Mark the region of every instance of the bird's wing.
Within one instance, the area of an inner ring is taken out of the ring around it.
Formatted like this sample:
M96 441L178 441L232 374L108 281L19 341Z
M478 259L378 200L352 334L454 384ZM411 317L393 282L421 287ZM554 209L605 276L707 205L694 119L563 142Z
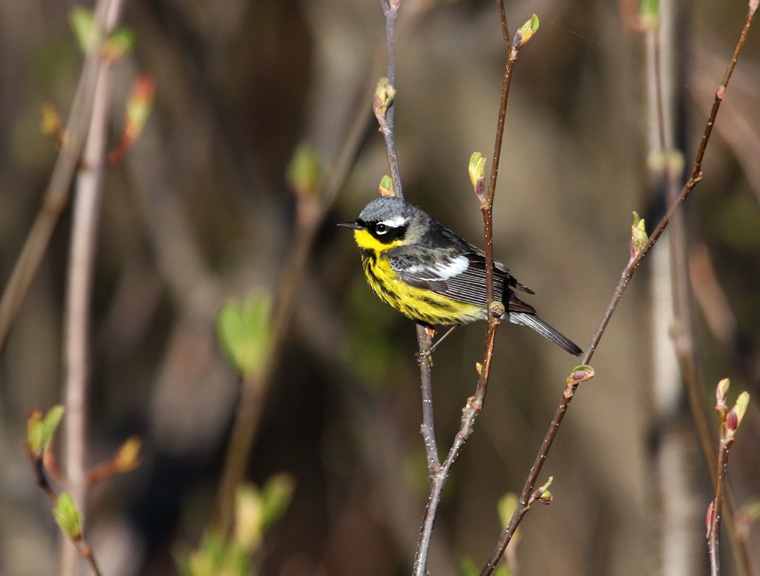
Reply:
M535 294L530 288L518 281L511 275L509 273L509 269L496 259L494 262L495 269L500 270L509 277L509 286L517 290L530 294ZM483 262L482 266L485 274L485 253L482 249L475 247L477 246L470 245L471 251L478 256L482 257Z
M485 256L479 251L474 250L463 253L439 254L432 258L418 258L402 257L390 258L391 266L400 279L410 285L459 301L482 306L487 305ZM494 267L494 300L504 300L504 284L507 279L509 286L528 291L524 286L512 278L501 264L497 263ZM530 313L535 313L535 309L521 301L510 290L504 303L508 310Z

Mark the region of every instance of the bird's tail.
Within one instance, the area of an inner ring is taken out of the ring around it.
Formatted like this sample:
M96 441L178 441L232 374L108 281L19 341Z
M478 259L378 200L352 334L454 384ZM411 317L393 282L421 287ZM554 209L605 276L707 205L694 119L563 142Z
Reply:
M535 314L524 312L509 311L509 318L510 322L528 327L542 335L568 352L576 356L581 356L582 352L581 348L555 329L546 323Z

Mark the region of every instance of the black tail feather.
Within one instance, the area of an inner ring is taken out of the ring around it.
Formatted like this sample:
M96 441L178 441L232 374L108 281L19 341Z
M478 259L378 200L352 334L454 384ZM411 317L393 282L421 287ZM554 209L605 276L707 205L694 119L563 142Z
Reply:
M581 356L583 352L576 344L552 327L539 318L537 315L524 312L512 312L508 313L510 322L528 327L542 335L568 352L576 356Z

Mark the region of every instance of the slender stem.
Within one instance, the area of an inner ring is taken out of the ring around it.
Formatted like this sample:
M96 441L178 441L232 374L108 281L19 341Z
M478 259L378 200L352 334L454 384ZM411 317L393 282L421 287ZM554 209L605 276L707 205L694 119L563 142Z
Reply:
M385 143L394 190L394 194L398 197L403 198L403 191L394 134L394 111L395 105L391 103L384 115L378 119ZM385 18L387 65L387 71L386 76L390 85L395 89L395 27L399 9L399 0L381 0L381 4Z
M507 527L501 537L491 557L481 572L480 576L488 576L492 573L505 551L523 517L531 507L531 498L550 447L554 440L579 383L574 382L567 385L561 402L555 413L545 437L541 449L537 455L531 468L518 501L518 505Z
M434 412L433 408L431 362L430 355L432 344L432 333L428 328L417 324L417 337L419 349L418 360L420 371L422 406L422 424L421 429L426 451L429 474L431 478L440 467L440 461L434 429Z
M694 483L688 481L689 467L687 456L695 440L692 433L672 423L689 417L689 409L703 450L713 450L705 413L696 352L692 314L693 308L686 258L688 242L683 212L678 212L672 221L663 253L653 259L651 281L656 292L650 312L655 323L661 323L652 346L654 364L651 382L654 402L651 420L659 441L652 443L654 462L659 471L656 492L658 521L654 524L659 533L660 558L662 567L675 562L682 566L681 573L688 574L698 570L700 559L689 553L699 540L699 527L693 522L679 520L696 518L700 515L696 504ZM650 92L647 112L649 127L649 158L656 154L662 159L656 166L650 166L653 193L663 198L666 206L677 197L683 181L683 167L677 147L676 118L683 110L683 89L678 86L674 72L683 60L683 45L679 33L689 8L676 0L665 0L659 3L659 16L651 21L646 31L647 67L647 83ZM688 394L689 404L681 403L683 390ZM671 486L675 481L681 488L672 494ZM662 322L669 322L671 330L663 330ZM679 450L680 456L673 457L672 449ZM663 453L663 445L669 445L668 453ZM710 458L708 467L715 461Z
M58 496L48 480L44 463L44 457L45 451L37 457L28 449L26 451L34 472L36 485L42 490L52 503L54 507L58 500ZM72 539L64 534L67 539L78 552L87 562L95 576L102 576L92 549L82 533L78 538Z
M720 555L719 551L720 535L720 530L722 514L723 495L725 488L726 476L729 453L733 443L733 438L726 438L725 427L725 418L721 418L721 438L717 461L714 496L711 507L711 513L710 522L708 530L708 551L710 563L710 572L711 576L719 576L720 572Z
M40 209L0 300L0 351L4 346L16 316L21 308L44 255L60 216L70 201L70 187L84 144L90 126L98 76L101 72L100 61L100 41L95 41L87 53L65 132L66 136L57 159ZM99 0L95 10L98 31L112 29L113 23L107 22L108 14L118 13L123 0Z
M453 465L468 438L472 434L474 423L484 404L492 359L496 332L501 320L493 312L494 293L493 288L493 235L492 210L504 129L504 123L513 68L517 54L517 49L511 47L508 25L502 0L498 0L506 51L506 65L496 132L496 139L487 199L482 203L481 208L483 214L486 264L487 302L489 314L483 361L475 393L468 401L462 411L460 427L444 462L438 466L434 466L429 447L431 438L434 447L435 437L432 425L432 398L425 397L427 385L423 371L423 430L428 456L430 492L424 515L412 572L413 576L425 576L427 572L427 562L434 524L443 491ZM439 458L436 451L435 462Z
M509 28L504 6L503 0L497 0L506 54L505 69L497 123L492 164L489 181L487 205L492 207L493 205L503 140L504 127L513 67L517 57L518 48L511 47ZM490 270L489 266L486 271Z
M105 167L108 108L110 93L110 62L100 57L94 90L91 119L81 166L78 172L73 217L66 299L64 362L65 375L64 398L67 414L64 424L64 446L65 468L69 483L69 490L82 518L83 529L87 515L87 497L86 442L90 376L90 311L103 176ZM116 23L123 3L115 0L104 9L104 26L94 44L98 47ZM78 555L64 544L61 559L61 575L75 576L78 566Z
M272 320L272 341L266 363L259 376L247 378L243 381L242 396L237 409L220 484L213 525L225 536L231 535L233 527L235 495L238 487L243 480L254 442L261 412L284 349L286 338L296 309L295 304L311 249L324 214L324 209L316 198L299 198L299 206L296 232L279 289ZM311 204L309 208L304 208L303 202Z
M691 176L654 231L645 245L636 256L631 259L625 268L606 310L581 361L583 365L589 363L626 288L638 267L651 250L679 208L702 178L701 167L711 132L723 97L732 73L742 49L755 11L750 9L730 64L716 93L712 109L708 118L700 146L695 158ZM482 571L481 576L491 575L520 522L529 509L529 496L533 492L537 480L577 386L568 385L532 467L512 519L499 541L490 559Z

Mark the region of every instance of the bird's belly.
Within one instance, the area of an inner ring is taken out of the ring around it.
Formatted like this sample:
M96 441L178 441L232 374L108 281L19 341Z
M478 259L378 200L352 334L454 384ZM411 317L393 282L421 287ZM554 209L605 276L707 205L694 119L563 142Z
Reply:
M487 319L487 313L484 307L454 300L427 290L414 287L398 279L387 260L381 258L377 260L371 256L362 259L365 275L370 286L379 298L406 316L416 321L432 325L441 325L464 324L480 320Z

